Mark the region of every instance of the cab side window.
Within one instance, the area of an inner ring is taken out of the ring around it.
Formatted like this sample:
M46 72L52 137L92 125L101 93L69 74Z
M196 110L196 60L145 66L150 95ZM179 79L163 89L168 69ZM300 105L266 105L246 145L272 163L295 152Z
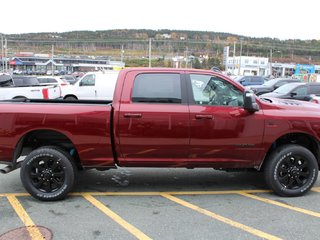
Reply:
M136 103L182 103L181 85L180 74L158 73L149 73L147 74L140 74L135 78L134 83L132 95L132 101Z
M95 76L94 74L90 74L88 75L83 77L80 82L79 85L82 86L95 86Z
M193 96L193 100L194 104L199 105L206 105L227 106L243 106L243 95L241 91L227 81L221 78L214 76L209 75L191 74L190 77Z

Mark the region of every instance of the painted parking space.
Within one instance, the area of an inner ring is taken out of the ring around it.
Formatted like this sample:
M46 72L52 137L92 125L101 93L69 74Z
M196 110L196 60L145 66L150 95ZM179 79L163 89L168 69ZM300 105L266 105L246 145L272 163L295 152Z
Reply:
M311 206L309 201L313 202L320 198L319 188L315 187L309 195L299 198L305 200L300 202L293 198L282 198L276 197L267 190L200 191L162 192L73 192L66 200L58 202L38 202L25 193L9 194L4 193L0 195L2 220L11 215L12 228L26 226L29 232L30 239L45 239L36 226L45 226L53 232L54 239L184 239L188 238L207 239L212 239L217 236L232 239L306 239L306 232L312 236L317 236L320 232L318 228L320 213L319 205ZM2 224L0 235L10 226ZM300 203L297 206L293 205L294 202Z

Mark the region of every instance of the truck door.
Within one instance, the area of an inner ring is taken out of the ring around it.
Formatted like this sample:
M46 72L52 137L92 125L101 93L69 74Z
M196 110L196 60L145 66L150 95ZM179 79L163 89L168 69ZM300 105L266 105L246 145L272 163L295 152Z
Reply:
M128 74L125 81L126 86L133 86L133 88L123 88L119 113L119 136L120 154L119 159L121 165L128 166L132 165L137 166L141 165L146 166L173 166L181 164L181 160L187 158L189 146L189 111L186 98L186 88L185 83L179 73L156 73L151 72L138 74L134 73Z
M243 109L243 93L235 86L226 80L216 76L202 74L189 74L188 85L190 97L189 103L191 124L190 135L190 153L189 158L205 165L212 166L216 163L220 166L231 167L253 167L255 159L260 159L262 152L262 142L264 123L261 111L254 113L250 113Z

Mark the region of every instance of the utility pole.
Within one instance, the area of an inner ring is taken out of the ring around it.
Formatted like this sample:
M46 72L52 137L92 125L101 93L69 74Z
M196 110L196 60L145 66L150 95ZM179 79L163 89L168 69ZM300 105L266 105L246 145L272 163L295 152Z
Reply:
M121 62L123 62L124 52L124 48L122 44L121 46Z
M54 45L52 45L52 51L51 56L52 54L51 58L52 66L52 76L54 76L54 67L53 63L54 55Z
M241 63L242 49L242 40L244 39L240 38L240 53L239 64L238 75L240 75L241 71Z
M7 57L8 53L7 42L7 38L5 38L4 41L4 48L5 54L4 52L5 58L5 72L8 72L8 64Z
M185 63L185 68L188 68L188 59L189 61L188 56L189 54L188 47L186 47L185 55L185 59L186 65Z
M273 52L271 47L270 52L270 75L274 74L272 72L272 52Z
M236 47L236 43L234 40L234 44L233 55L233 70L232 74L234 75L235 67L235 55Z
M2 72L4 72L4 42L3 35L1 35L1 52L2 66Z
M151 68L151 40L153 39L149 38L149 68Z

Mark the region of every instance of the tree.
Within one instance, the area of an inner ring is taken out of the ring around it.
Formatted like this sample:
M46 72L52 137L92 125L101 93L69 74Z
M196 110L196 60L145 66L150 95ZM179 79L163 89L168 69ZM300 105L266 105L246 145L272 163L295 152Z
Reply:
M209 58L207 64L208 68L211 69L213 67L218 67L220 69L224 68L223 67L219 58Z
M196 69L201 69L202 68L201 64L199 60L199 58L195 58L194 60L193 67Z

